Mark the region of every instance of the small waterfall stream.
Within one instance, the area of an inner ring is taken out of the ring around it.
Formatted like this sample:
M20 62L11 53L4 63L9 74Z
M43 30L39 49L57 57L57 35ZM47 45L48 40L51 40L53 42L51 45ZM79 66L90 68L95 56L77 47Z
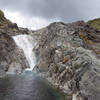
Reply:
M72 95L72 100L81 100L81 98L76 94L78 93Z
M27 60L30 66L31 67L26 69L26 70L31 71L32 71L36 63L36 59L35 54L33 51L33 49L36 45L37 44L35 40L29 35L16 35L18 36L13 36L13 38L15 41L18 47L22 49L23 50Z

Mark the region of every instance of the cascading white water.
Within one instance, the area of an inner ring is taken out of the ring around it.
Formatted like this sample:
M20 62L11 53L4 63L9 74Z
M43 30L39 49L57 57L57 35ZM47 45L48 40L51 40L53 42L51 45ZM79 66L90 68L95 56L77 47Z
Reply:
M75 93L74 95L73 93L72 100L80 100Z
M18 47L22 49L23 50L27 60L29 62L30 68L25 69L31 71L32 71L36 63L36 59L35 54L33 51L33 49L36 45L37 44L35 40L29 35L16 35L18 36L13 36L13 38L15 41Z

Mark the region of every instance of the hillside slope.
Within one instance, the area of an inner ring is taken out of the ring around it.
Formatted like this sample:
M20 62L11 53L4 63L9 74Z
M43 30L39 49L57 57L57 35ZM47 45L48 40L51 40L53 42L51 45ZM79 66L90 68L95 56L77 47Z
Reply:
M96 29L99 29L100 31L100 18L96 18L98 19L91 20L87 22L87 23Z

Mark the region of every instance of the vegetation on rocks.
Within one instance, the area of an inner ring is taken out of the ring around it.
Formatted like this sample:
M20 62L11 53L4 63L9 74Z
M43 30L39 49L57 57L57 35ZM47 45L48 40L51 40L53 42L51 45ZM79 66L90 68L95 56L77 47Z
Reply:
M0 23L3 19L4 21L4 14L2 10L0 10Z
M87 22L88 24L97 29L100 29L100 18L96 18L98 19L91 20Z
M92 41L87 39L87 37L83 34L81 33L79 34L81 39L87 44L93 45L92 44L94 43Z
M0 10L0 26L2 26L6 19L2 10Z

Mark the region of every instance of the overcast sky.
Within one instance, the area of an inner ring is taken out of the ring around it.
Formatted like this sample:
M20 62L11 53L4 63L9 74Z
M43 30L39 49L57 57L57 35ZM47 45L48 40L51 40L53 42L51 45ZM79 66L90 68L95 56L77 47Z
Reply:
M0 0L0 9L2 9L5 13L6 17L12 21L12 22L16 22L19 26L24 27L32 28L33 29L37 29L45 26L54 21L59 21L70 22L79 20L83 20L87 21L87 20L100 17L100 0Z

